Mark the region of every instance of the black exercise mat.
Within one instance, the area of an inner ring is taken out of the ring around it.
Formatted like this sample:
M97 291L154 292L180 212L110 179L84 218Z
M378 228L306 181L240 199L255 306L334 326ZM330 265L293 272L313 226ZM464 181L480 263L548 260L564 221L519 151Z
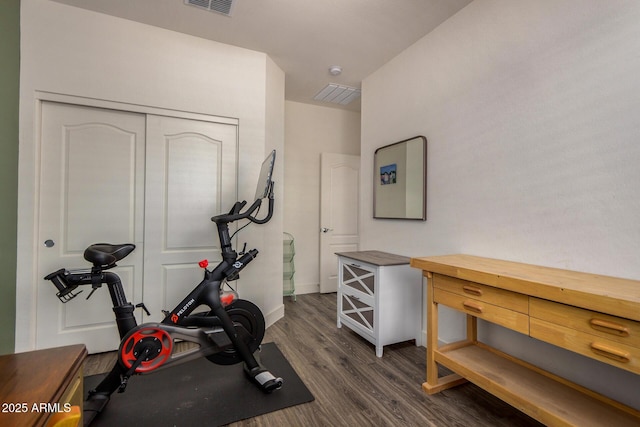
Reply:
M114 393L104 411L95 418L91 426L134 426L138 427L149 426L159 427L170 426L220 426L314 400L313 396L274 343L268 343L261 345L260 360L273 374L283 378L284 383L281 389L269 394L264 393L248 380L243 371L243 363L229 366L216 365L203 358L153 373L131 377L125 393ZM105 375L87 376L84 381L85 392L95 387Z

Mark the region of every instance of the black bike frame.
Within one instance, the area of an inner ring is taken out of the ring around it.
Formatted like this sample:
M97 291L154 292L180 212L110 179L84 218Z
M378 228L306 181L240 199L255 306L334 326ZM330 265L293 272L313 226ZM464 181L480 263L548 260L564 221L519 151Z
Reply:
M226 311L220 297L221 285L225 279L232 280L237 279L241 270L257 256L258 252L255 248L239 257L233 249L228 224L241 219L245 219L258 224L266 223L272 217L274 201L272 185L269 189L269 213L262 219L258 219L252 214L260 207L261 199L256 200L245 212L240 212L247 202L236 202L229 213L213 217L212 221L216 223L221 246L222 260L212 271L204 269L204 278L173 310L167 313L161 323L166 326L189 327L195 326L208 327L222 327L250 370L258 365L247 347L237 334L233 323ZM76 296L72 291L80 285L92 285L92 292L103 284L107 285L113 305L117 326L121 340L138 325L133 313L136 307L141 307L149 314L144 304L134 305L128 302L119 276L115 273L102 270L115 266L115 263L105 268L96 266L86 271L68 272L64 269L58 270L45 278L51 280L59 291L58 296L64 303ZM212 315L198 316L188 316L200 305L208 306Z
M253 354L262 339L264 331L264 319L256 306L248 301L240 300L234 305L236 295L234 290L231 300L225 298L230 295L221 293L222 284L229 280L238 280L240 271L257 256L259 250L253 249L239 255L233 248L228 224L243 219L258 224L264 224L272 218L274 205L273 184L271 176L275 154L274 150L263 164L270 167L267 176L265 191L257 193L257 198L249 208L241 212L247 202L236 202L229 213L215 216L211 220L216 223L221 249L222 261L212 270L208 270L206 265L200 264L204 269L204 278L172 311L166 312L163 320L159 323L138 324L134 315L135 309L139 307L150 314L143 303L135 305L127 301L121 280L118 275L107 270L115 266L115 261L123 258L134 249L134 245L114 245L110 247L122 250L118 255L94 249L89 257L85 251L85 258L95 264L91 269L71 271L60 269L44 278L53 282L59 292L55 295L64 303L79 295L73 291L80 285L92 285L92 293L103 284L107 285L111 298L120 340L119 360L96 388L90 391L84 407L93 414L85 420L85 424L104 408L111 394L118 388L121 393L126 388L129 377L136 373L142 373L201 357L212 356L233 349L234 353L228 353L220 360L209 360L220 364L236 363L235 354L245 363L245 373L265 391L269 393L282 385L282 379L274 376L257 361ZM173 355L172 346L167 346L168 359L159 360L157 365L148 367L148 371L137 370L151 352L151 348L160 351L157 347L148 347L149 339L157 343L156 330L161 336L198 343L197 347ZM250 313L259 326L252 325L249 331L240 319L232 320L233 314ZM263 219L255 217L265 195L268 199L269 211ZM191 315L194 310L203 305L209 308L208 312ZM149 329L152 335L145 335ZM127 362L123 359L125 352Z

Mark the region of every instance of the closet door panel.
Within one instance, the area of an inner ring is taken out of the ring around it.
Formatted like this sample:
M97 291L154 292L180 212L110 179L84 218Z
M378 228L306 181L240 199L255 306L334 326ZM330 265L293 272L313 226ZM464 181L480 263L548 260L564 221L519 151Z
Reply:
M151 320L158 321L162 319L161 309L171 310L202 280L202 271L198 265L199 260L207 259L212 263L221 259L216 227L209 218L230 208L237 199L237 125L159 116L147 116L147 154L145 200L145 273L144 296L145 303L152 313Z
M37 278L36 347L42 348L81 343L86 344L90 352L108 351L117 348L119 340L109 295L105 285L86 300L91 288L87 289L77 298L63 305L55 296L56 290L52 284L41 279L46 275L61 268L75 269L91 267L83 258L84 248L93 243L135 243L140 246L113 270L121 276L128 297L135 300L142 297L142 258L144 171L145 115L139 114L50 102L43 102L42 107L41 148L39 205Z

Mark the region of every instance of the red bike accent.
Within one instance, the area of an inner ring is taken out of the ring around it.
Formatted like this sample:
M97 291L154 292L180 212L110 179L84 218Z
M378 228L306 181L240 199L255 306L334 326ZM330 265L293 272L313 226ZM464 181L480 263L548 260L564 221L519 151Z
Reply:
M221 295L220 299L223 307L225 307L229 305L234 302L237 298L236 299L236 294L232 292L226 293L228 292L226 292Z
M130 335L121 348L121 359L124 365L127 369L131 368L136 360L138 355L142 350L146 344L153 348L153 352L147 356L147 360L143 361L134 371L137 373L149 372L159 367L167 361L171 356L173 345L173 341L169 333L163 330L151 327L147 327L139 330Z
M205 268L209 266L208 260L204 259L205 260L202 260L198 263L201 268Z

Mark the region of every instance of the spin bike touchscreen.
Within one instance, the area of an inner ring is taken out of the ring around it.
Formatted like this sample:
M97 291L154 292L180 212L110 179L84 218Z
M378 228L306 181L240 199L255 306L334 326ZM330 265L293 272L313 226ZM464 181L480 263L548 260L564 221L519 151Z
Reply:
M272 181L272 176L275 160L276 152L274 149L267 157L263 162L262 165L257 185L255 198L256 200L264 198L268 196Z

